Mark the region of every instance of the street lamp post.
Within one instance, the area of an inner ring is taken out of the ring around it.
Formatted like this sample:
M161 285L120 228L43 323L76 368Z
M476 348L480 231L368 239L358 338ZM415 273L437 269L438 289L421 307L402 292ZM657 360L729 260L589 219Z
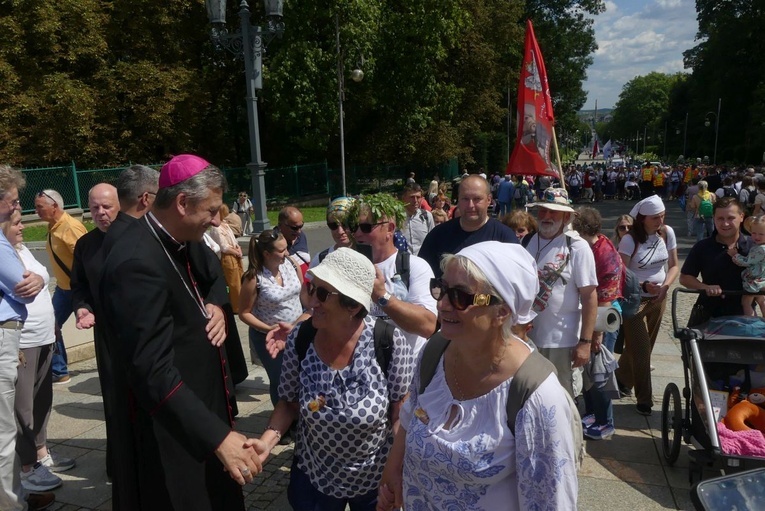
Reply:
M345 84L343 56L340 44L339 17L336 13L335 19L337 60L338 88L339 116L340 145L341 169L342 191L343 196L347 196L345 158L344 121L344 104ZM351 79L355 82L362 82L365 73L360 68L362 63L360 62L351 73Z
M246 97L248 120L250 151L250 162L246 165L251 174L253 206L255 215L252 231L259 232L270 228L266 207L265 174L266 163L262 161L261 156L257 102L257 91L262 89L262 55L268 43L276 36L281 36L284 30L284 23L282 22L283 0L264 0L267 23L266 27L254 26L250 23L251 14L247 0L242 0L240 4L240 31L236 33L229 33L226 27L226 0L205 0L211 26L211 38L217 49L225 49L244 60L246 84Z
M718 98L718 106L717 113L711 111L706 114L704 123L706 127L709 127L711 123L709 119L710 114L715 116L715 140L713 158L713 164L716 165L716 156L718 143L719 127L719 121L721 105L721 98Z

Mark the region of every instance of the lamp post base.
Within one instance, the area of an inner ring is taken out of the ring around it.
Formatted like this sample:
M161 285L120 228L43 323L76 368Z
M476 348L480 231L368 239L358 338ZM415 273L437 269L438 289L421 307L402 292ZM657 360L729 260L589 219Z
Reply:
M265 173L266 163L258 163L252 162L246 165L250 171L252 184L252 189L253 193L252 197L253 201L254 219L252 226L253 232L259 233L263 231L271 228L267 213L265 187Z

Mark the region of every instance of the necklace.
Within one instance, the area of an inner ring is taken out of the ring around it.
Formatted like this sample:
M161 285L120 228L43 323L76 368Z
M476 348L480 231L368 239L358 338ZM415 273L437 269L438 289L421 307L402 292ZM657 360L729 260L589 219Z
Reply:
M550 245L555 239L555 237L551 238L543 247L540 247L540 242L542 238L538 236L537 237L537 248L535 260L538 262L539 261L540 253Z

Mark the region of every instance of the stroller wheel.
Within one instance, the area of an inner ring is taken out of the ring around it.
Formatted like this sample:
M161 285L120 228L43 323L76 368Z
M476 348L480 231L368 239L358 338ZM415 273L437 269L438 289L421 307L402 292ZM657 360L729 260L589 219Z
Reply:
M662 449L664 457L669 464L673 465L679 456L682 427L682 409L679 390L676 384L670 382L665 389L662 405Z

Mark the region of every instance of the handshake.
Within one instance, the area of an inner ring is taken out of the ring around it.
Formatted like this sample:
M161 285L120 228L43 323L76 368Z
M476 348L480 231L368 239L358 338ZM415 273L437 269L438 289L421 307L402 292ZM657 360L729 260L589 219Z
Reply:
M214 452L232 478L241 485L251 482L257 474L262 471L262 467L269 455L273 446L260 439L250 439L235 431L231 431Z

